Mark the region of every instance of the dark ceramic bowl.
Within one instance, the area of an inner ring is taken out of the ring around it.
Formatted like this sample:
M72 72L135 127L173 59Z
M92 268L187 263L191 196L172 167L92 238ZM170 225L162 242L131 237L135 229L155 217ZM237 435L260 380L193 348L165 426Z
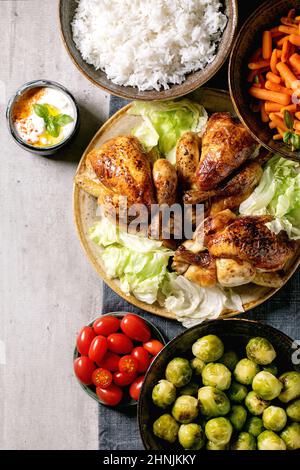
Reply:
M166 341L164 337L156 326L155 326L150 322L144 318L143 319L146 323L150 329L152 334L152 337L158 340L165 345ZM105 406L105 404L100 401L95 391L95 386L88 386L84 384L78 380L78 382L82 388L88 395L99 403ZM128 395L125 395L119 405L112 408L117 408L122 409L133 406L137 406L137 402ZM104 315L98 317L88 324L88 326L92 326L95 320L100 317L109 316L114 316L121 319L128 313L135 315L131 312L111 312ZM77 359L80 355L78 351L76 345L75 347L73 356L73 360Z
M6 111L7 124L11 135L17 144L24 149L34 154L45 156L53 155L71 142L76 135L79 129L80 121L79 110L74 97L65 87L56 82L47 80L37 80L28 82L18 89L16 93L9 100ZM20 138L15 129L12 119L12 114L13 108L17 100L26 92L31 89L42 87L47 87L57 89L63 92L70 100L74 108L75 120L74 128L71 134L59 144L47 147L36 147L25 142Z
M219 46L217 54L213 62L207 66L204 70L188 74L184 83L177 85L173 85L167 90L158 91L154 90L144 91L140 91L134 87L117 85L107 78L106 74L102 71L95 68L84 61L73 40L71 24L74 16L77 5L76 0L60 0L59 5L59 14L62 39L69 54L74 63L82 74L97 86L114 95L129 99L138 100L164 100L182 96L188 94L202 85L214 76L224 63L229 54L233 42L237 24L238 15L237 0L223 0L226 14L228 18L228 22Z
M276 329L268 325L253 321L241 319L222 319L204 323L191 328L183 332L165 346L154 360L147 372L141 392L138 408L138 419L140 432L145 449L150 450L183 451L179 444L171 445L164 441L159 439L153 434L152 429L153 422L164 412L153 405L151 396L153 387L160 379L164 378L165 369L169 361L175 357L185 357L189 359L192 357L191 348L194 342L203 336L210 334L214 334L220 337L224 343L225 349L232 349L239 353L241 357L245 357L245 347L250 338L257 336L265 337L272 343L277 353L276 363L280 372L291 370L296 370L300 371L300 366L292 364L292 356L296 349L292 347L293 342L288 336Z
M262 123L260 117L260 113L255 113L251 111L250 106L251 98L248 93L249 84L247 82L247 77L249 70L247 66L250 58L253 53L261 44L262 32L280 24L280 18L286 15L290 8L297 8L300 15L300 4L299 0L268 0L255 10L244 24L239 33L234 44L230 58L229 67L229 87L231 96L237 115L252 135L257 140L266 148L274 153L278 153L284 157L299 161L300 157L300 151L292 152L288 146L280 141L274 141L272 137L274 133L267 124Z

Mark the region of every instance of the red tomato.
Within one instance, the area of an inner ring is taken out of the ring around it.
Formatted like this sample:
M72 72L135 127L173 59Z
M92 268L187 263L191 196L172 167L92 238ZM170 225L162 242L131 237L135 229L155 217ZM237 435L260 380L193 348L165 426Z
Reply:
M132 351L131 355L138 361L138 366L137 371L140 372L145 372L148 368L150 364L150 357L148 353L143 347L139 346L140 347L135 347Z
M147 342L151 337L151 333L150 329L146 323L143 319L135 315L131 314L126 314L123 318L120 326L123 332L129 337L136 341Z
M102 368L99 368L93 371L92 378L93 383L96 387L98 386L102 388L107 388L111 385L113 377L110 371L106 369Z
M151 339L151 340L143 344L144 349L152 355L152 356L156 356L164 347L164 345L159 341L155 339Z
M111 384L108 388L104 389L100 387L96 387L96 391L97 395L101 402L107 405L114 406L118 405L122 399L123 395L123 390L114 384Z
M90 346L88 355L90 356L88 357L99 365L100 363L107 351L107 341L105 337L103 336L96 336L93 340Z
M80 331L77 337L77 339L76 343L77 349L81 355L87 356L88 354L89 348L91 343L95 336L95 334L92 328L88 326L84 326Z
M129 385L136 379L137 375L137 373L131 373L131 374L120 372L115 372L113 375L113 380L115 384L121 387L124 387Z
M127 354L131 352L133 348L133 344L130 338L125 335L121 333L114 333L110 335L109 335L107 339L107 341L108 349L112 352L119 354Z
M100 364L99 365L99 366L112 372L118 371L119 370L119 366L120 356L116 354L109 351L107 351Z
M126 355L122 357L119 362L119 372L130 373L128 374L137 372L138 367L138 363L137 359L129 355Z
M92 360L89 357L85 356L81 356L76 359L73 364L74 370L76 376L83 384L88 385L92 384L92 374L96 367Z
M129 393L131 397L132 398L137 401L138 401L140 393L144 379L145 376L140 376L132 383L129 389Z
M97 335L109 336L109 335L118 331L120 327L120 321L117 317L111 316L104 316L95 320L93 327L94 330Z

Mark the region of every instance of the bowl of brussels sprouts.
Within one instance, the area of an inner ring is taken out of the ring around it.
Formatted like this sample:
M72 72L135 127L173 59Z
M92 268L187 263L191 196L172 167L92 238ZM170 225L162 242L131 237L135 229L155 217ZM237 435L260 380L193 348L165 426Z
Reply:
M141 392L138 407L138 416L140 432L145 449L174 451L191 450L300 450L300 366L293 363L294 352L293 341L283 333L270 326L254 321L242 319L222 319L204 323L188 329L167 344L154 360L146 375Z

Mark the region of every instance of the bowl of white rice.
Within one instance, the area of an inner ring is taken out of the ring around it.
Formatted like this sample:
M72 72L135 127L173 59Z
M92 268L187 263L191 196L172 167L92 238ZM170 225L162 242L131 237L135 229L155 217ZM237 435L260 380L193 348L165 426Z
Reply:
M112 94L129 99L151 100L168 99L179 97L191 92L205 83L216 73L226 60L233 42L237 24L237 0L60 0L59 10L62 38L71 58L82 73L97 86Z

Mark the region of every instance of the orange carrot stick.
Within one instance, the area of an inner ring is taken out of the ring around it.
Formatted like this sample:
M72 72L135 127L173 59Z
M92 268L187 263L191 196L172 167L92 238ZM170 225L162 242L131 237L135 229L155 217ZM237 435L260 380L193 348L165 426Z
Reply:
M251 87L249 90L250 95L257 99L259 99L265 101L272 101L281 105L284 106L288 105L290 102L290 95L283 93L276 92L264 89Z
M289 61L293 68L299 73L300 73L300 55L296 53L292 55L291 56L289 60Z
M275 129L276 128L276 124L272 121L270 121L269 124L270 129Z
M275 74L272 72L268 72L266 75L267 80L268 80L275 83L280 84L281 82L281 77L280 77L276 74Z
M276 112L281 111L282 107L280 104L269 101L266 101L265 104L265 111L268 113L272 112Z
M263 59L265 59L266 60L271 58L272 52L272 36L270 31L265 31L263 32L262 47L262 51Z
M257 70L262 68L267 67L269 66L270 62L269 60L259 60L261 61L250 63L248 64L248 68L251 70Z
M265 110L265 108L264 103L262 103L260 108L261 114L261 118L263 123L269 122L269 117Z
M287 62L288 59L290 54L289 53L291 44L288 39L286 39L283 44L282 50L282 54L281 61L283 62Z
M276 50L278 59L281 59L282 53L282 51L277 49Z
M274 113L270 113L269 116L272 122L278 127L284 130L284 131L288 131L288 129L285 124L283 119L275 114Z
M289 89L278 84L270 81L266 81L265 85L265 89L270 90L275 92L284 93L290 96L294 93L293 90Z
M295 130L300 131L300 121L298 120L294 120L294 126L293 124L294 129L297 129Z
M293 34L290 34L289 39L290 43L295 45L299 47L300 47L300 36L298 33L297 35L298 31L297 29L297 32Z
M277 50L275 49L274 49L271 56L270 63L270 67L273 74L276 75L278 74L276 67L278 60L277 54Z
M285 110L289 111L291 113L296 113L297 109L297 105L296 104L292 104L281 108L280 112L283 113L284 113Z
M294 19L292 18L286 17L282 17L281 20L280 20L283 25L285 25L290 26L295 24Z
M283 138L283 137L279 132L277 135L276 133L273 137L273 140L278 141L278 140L282 140Z
M292 34L297 34L298 28L295 26L288 26L280 25L278 28L279 31L285 33L289 35Z
M285 40L288 39L289 39L289 35L282 37L281 39L277 41L277 45L278 47L282 47Z
M284 137L284 135L285 131L279 127L277 127L277 130L279 134L283 137Z
M296 77L290 69L286 63L280 62L279 62L276 67L280 75L284 81L287 87L288 88L292 88L293 83L297 82L297 78Z
M299 121L300 119L300 112L296 112L295 115L295 116Z

